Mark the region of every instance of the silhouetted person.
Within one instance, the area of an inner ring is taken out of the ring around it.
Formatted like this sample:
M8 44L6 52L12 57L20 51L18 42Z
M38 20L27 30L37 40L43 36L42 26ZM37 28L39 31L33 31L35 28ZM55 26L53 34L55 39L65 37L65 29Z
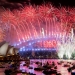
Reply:
M48 61L47 60L47 65L49 65Z
M11 69L7 69L4 71L5 75L11 75L12 71Z

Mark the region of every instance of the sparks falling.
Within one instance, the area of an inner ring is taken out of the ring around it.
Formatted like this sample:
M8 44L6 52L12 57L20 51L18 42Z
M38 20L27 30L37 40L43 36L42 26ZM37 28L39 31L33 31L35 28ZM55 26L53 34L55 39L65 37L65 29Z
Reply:
M59 9L54 7L50 4L46 4L48 5L33 6L31 5L23 7L21 10L15 10L15 9L12 11L11 12L8 8L7 10L3 8L0 9L0 29L1 29L3 33L0 33L2 41L5 40L11 44L12 45L17 44L15 45L20 44L24 42L26 43L28 41L32 40L36 40L36 39L38 40L42 38L42 39L44 38L52 40L52 39L57 41L57 49L59 57L60 57L61 59L66 51L66 56L68 56L70 58L73 51L74 51L75 47L74 48L75 44L73 41L75 41L74 38L74 34L73 30L75 29L74 24L75 26L75 12L74 8L69 8L67 9L63 7L59 8Z

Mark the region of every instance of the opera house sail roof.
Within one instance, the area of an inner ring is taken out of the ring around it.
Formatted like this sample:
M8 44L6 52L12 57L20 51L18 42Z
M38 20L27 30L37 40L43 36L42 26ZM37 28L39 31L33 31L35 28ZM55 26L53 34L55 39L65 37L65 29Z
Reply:
M15 47L8 44L10 43L4 41L0 43L0 56L13 55L17 54L18 53L18 49L17 48L13 48Z

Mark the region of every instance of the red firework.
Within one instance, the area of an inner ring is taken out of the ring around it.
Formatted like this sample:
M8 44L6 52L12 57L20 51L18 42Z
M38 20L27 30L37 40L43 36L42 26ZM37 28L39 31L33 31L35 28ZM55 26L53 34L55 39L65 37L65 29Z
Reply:
M37 39L43 37L43 38L46 37L50 37L48 38L53 37L58 38L58 37L62 38L62 36L66 36L65 37L70 33L72 27L74 27L75 17L75 12L74 8L63 8L65 7L57 8L54 7L50 4L46 5L48 4L44 5L38 6L33 6L31 5L23 7L22 10L16 10L10 11L9 9L7 10L2 9L1 13L0 11L0 15L1 17L0 22L3 27L1 28L6 27L4 35L6 34L7 37L9 37L4 40L7 40L8 39L8 41L11 41L11 43L17 42L22 40L24 41L28 40ZM8 30L9 32L6 31ZM11 36L11 39L9 39L10 38ZM11 40L12 38L12 41Z

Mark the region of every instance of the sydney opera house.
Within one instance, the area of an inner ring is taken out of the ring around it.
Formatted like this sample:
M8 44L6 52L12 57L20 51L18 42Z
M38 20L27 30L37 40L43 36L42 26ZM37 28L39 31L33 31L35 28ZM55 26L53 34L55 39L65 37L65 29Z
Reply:
M20 59L16 57L18 52L18 49L10 45L8 44L10 43L8 43L4 41L0 43L0 61L9 61L16 60ZM17 58L14 58L15 57Z

